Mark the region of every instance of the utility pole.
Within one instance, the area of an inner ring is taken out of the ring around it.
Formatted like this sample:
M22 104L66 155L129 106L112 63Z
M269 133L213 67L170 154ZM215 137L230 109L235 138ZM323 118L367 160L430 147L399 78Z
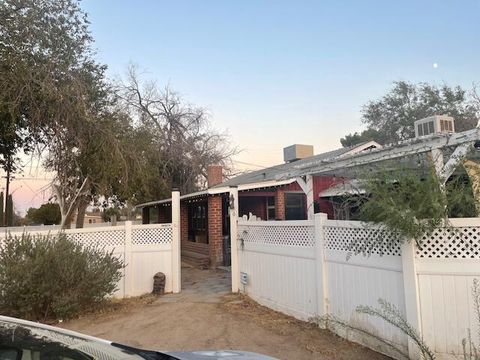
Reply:
M5 202L3 218L3 225L7 227L7 222L8 216L7 214L9 207L8 208L9 195L11 171L11 157L9 156L7 160L6 167L6 179L5 198Z

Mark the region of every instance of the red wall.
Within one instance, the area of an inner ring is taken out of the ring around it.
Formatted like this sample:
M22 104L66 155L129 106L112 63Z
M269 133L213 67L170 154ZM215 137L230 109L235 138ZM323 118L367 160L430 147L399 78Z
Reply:
M327 176L314 176L314 201L319 202L320 212L327 213L329 219L333 219L333 208L329 201L325 199L319 199L319 193L343 181L342 178ZM293 191L302 191L301 187L299 186L297 182L292 183L281 188L284 192Z

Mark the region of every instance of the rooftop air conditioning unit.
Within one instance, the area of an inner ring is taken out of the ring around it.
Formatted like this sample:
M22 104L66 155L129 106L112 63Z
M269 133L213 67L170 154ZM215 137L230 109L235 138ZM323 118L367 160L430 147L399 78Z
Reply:
M450 133L455 132L454 122L454 118L444 115L437 115L426 118L418 120L414 122L415 132L415 136L416 138L430 135L438 133Z
M297 144L289 146L283 149L284 155L284 161L287 163L313 156L313 145L308 145Z

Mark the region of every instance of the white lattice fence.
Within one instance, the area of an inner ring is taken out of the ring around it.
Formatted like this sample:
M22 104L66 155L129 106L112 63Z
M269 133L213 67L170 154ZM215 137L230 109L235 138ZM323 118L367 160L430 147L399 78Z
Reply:
M79 230L67 230L66 233L67 238L71 240L83 244L81 245L90 246L110 247L119 248L125 246L125 231L123 227L119 228L115 227L116 228L97 229L100 231L93 231L79 232Z
M132 245L140 245L163 244L168 244L172 242L172 228L171 224L160 224L153 228L147 228L142 225L138 226L134 226L132 230Z
M248 274L248 281L244 289L250 296L259 302L274 309L297 317L306 320L316 313L315 272L315 249L314 226L313 221L238 221L238 245L239 267L240 271Z
M414 240L400 245L399 238L383 228L373 224L353 221L333 221L317 215L314 223L307 221L279 222L260 222L238 221L238 254L240 271L247 274L247 285L243 288L250 296L267 306L302 319L317 314L330 314L354 325L367 328L404 351L409 351L407 337L402 333L382 320L358 314L355 310L359 304L378 307L377 299L382 298L395 305L408 321L421 331L426 342L441 359L454 358L453 354L461 354L462 339L468 335L468 328L474 333L479 332L472 295L473 280L480 277L480 218L468 219L451 219L454 228L442 228L423 238L421 248L414 247ZM362 339L351 338L375 349L385 351L380 344ZM353 333L348 332L340 335L350 338Z
M385 229L359 222L343 221L328 221L324 227L325 237L325 248L328 250L334 250L338 251L366 253L378 255L384 255L401 256L401 249L400 242L392 233Z
M64 231L67 238L86 246L93 246L101 248L107 251L112 251L114 255L125 261L126 266L123 272L123 277L118 284L118 290L115 294L116 297L133 296L144 294L152 291L153 275L158 272L163 272L166 276L166 285L165 290L168 292L172 291L173 272L172 259L172 245L173 231L172 224L133 225L127 221L124 226L114 226L79 229L69 229ZM59 230L53 231L33 231L28 233L34 235L46 235L55 236ZM26 230L21 228L19 232L11 232L12 235L20 235ZM0 232L0 244L6 233Z
M436 229L431 235L422 237L421 248L417 248L416 255L419 258L428 258L447 259L451 258L466 259L480 259L480 226L459 226L461 227L445 228Z
M238 229L239 237L244 243L278 245L289 246L310 247L314 247L314 231L313 222L307 221L288 221L266 222L239 221Z

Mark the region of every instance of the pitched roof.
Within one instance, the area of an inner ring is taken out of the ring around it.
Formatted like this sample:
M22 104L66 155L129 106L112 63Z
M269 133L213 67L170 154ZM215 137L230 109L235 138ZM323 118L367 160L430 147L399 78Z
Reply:
M369 141L349 147L341 148L316 155L303 159L288 163L286 163L247 173L240 175L212 187L213 188L244 185L242 184L258 183L275 180L277 179L277 175L287 172L295 167L304 163L308 163L312 161L323 161L332 160L348 154L363 150L367 144L376 147L381 147L377 142Z

